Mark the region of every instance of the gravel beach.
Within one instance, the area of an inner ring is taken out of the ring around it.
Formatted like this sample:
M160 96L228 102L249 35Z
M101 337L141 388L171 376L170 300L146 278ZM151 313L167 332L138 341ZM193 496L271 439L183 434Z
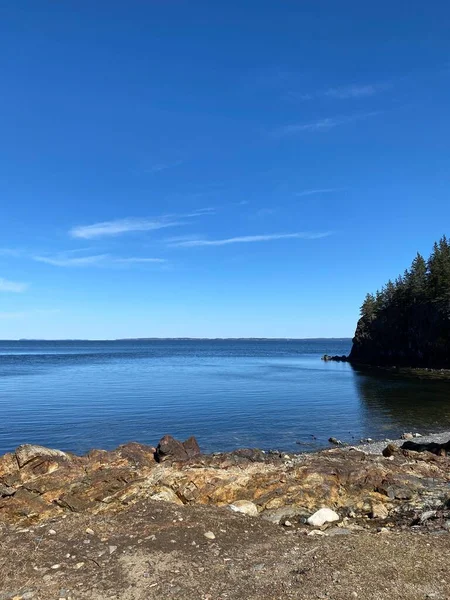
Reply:
M376 440L366 443L350 446L346 446L347 449L356 448L369 454L382 454L383 449L390 443L392 443L401 446L406 440L400 437L396 439L390 439ZM420 434L419 436L413 438L411 441L422 443L447 443L450 439L450 431L446 431L438 433L432 433L424 435L414 431L412 432L404 432L407 433Z

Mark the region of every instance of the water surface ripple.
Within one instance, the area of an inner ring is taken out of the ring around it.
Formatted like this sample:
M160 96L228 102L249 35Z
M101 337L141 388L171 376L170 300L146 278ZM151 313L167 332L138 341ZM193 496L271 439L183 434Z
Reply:
M325 363L319 359L324 354L347 354L350 348L350 339L338 340L168 340L89 342L48 342L32 341L0 342L0 453L11 450L21 443L32 442L76 452L84 452L94 447L111 448L131 440L153 444L166 432L181 438L196 435L204 451L230 450L237 447L252 446L290 451L313 450L327 445L327 439L332 435L349 442L365 437L390 437L411 429L425 432L450 428L450 384L446 382L411 380L358 371L344 363Z

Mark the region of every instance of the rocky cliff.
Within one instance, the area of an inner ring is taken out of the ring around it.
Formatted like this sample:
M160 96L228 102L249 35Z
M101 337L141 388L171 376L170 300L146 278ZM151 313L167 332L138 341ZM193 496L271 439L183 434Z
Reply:
M413 306L406 314L394 307L375 318L362 317L358 322L351 352L348 359L350 362L381 366L396 366L418 368L450 368L450 322L447 316L438 310L432 305Z
M450 243L445 236L434 247L431 256L426 260L418 253L410 268L393 282L389 281L379 292L367 295L361 307L361 318L358 322L351 352L349 358L350 362L381 366L421 367L437 369L450 368Z

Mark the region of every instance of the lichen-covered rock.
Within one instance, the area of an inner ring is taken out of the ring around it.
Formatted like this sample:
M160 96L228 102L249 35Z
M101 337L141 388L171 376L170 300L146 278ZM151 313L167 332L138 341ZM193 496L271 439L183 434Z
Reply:
M31 461L38 459L43 460L48 459L61 458L70 462L70 456L66 453L59 450L51 449L37 445L25 444L20 446L16 449L15 454L19 467L22 468Z
M150 499L158 501L168 502L180 505L183 505L183 503L173 490L170 488L164 487L160 487L162 488L156 490L150 497Z
M245 500L236 500L234 503L229 505L230 510L250 516L258 516L258 509L256 505L252 502Z
M389 511L385 505L381 503L375 502L372 503L372 504L370 516L375 519L386 519L389 515Z

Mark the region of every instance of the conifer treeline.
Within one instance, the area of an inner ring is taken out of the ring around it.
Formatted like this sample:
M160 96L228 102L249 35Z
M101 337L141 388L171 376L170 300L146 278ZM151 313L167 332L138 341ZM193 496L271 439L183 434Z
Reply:
M355 335L350 360L380 364L398 364L411 366L450 367L450 243L444 235L440 241L434 244L433 250L427 261L419 252L414 259L410 268L394 281L389 281L377 294L367 294L361 308L361 315Z

